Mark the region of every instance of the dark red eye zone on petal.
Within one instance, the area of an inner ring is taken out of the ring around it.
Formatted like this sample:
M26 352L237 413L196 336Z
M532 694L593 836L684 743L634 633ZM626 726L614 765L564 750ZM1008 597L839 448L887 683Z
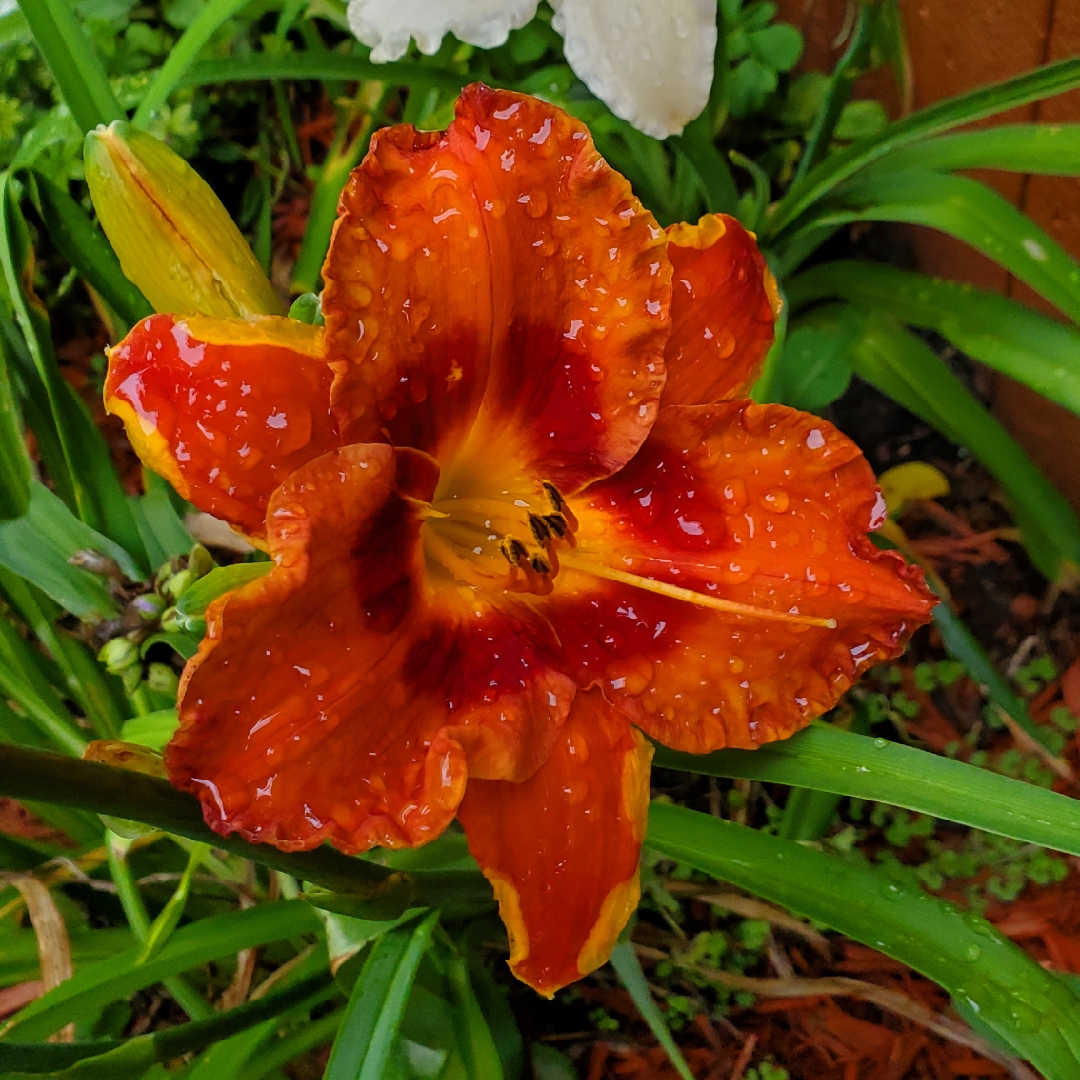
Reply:
M203 510L229 521L254 537L265 535L265 514L270 495L295 469L338 445L337 426L329 408L332 373L322 357L322 331L288 319L265 318L246 321L155 315L139 323L111 353L104 395L108 409L121 415L145 463L170 479L180 493Z
M933 601L918 569L907 566L897 554L878 550L864 534L879 525L882 504L871 470L856 446L823 420L783 407L734 402L709 406L664 408L649 440L625 470L589 488L572 502L580 523L578 557L710 597L777 612L835 619L835 629L734 615L573 570L546 608L580 686L598 682L632 720L660 742L695 753L729 746L752 746L786 736L832 706L862 669L898 653L913 628L927 620Z
M446 467L455 455L462 470L497 458L572 490L623 465L648 433L663 382L663 347L667 332L670 274L662 231L619 176L597 154L584 125L537 99L476 85L463 91L452 126L440 136L399 126L377 133L365 163L350 177L324 273L328 356L337 374L332 398L347 442L389 438L435 455Z
M531 775L550 754L576 689L551 663L551 631L529 606L463 605L456 586L434 587L423 577L419 514L395 488L395 450L384 444L347 446L307 464L274 493L268 512L268 541L277 566L266 576L216 601L207 611L208 635L186 671L180 699L180 729L165 753L171 781L199 796L212 827L289 849L307 849L327 839L346 851L421 844L438 836L454 815L468 775L519 780Z

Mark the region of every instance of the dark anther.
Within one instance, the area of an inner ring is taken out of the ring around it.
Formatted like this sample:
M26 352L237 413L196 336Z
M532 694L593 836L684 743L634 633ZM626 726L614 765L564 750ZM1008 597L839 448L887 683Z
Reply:
M532 568L537 574L546 575L551 572L551 567L546 560L538 555L532 558L531 563Z
M564 538L568 531L568 526L564 517L560 514L553 514L549 515L545 515L543 519L550 531L559 539Z
M555 511L560 512L565 505L565 501L558 489L554 484L548 481L543 481L542 485Z
M521 541L514 537L508 536L501 541L499 545L500 550L511 566L517 567L526 559L528 554L526 546Z
M530 528L537 544L543 545L549 541L551 536L551 530L548 522L545 518L534 514L530 514L528 519Z

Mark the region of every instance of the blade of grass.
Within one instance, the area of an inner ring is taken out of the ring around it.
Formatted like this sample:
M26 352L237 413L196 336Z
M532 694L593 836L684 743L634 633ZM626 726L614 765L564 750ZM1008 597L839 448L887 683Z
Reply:
M334 1044L323 1080L381 1080L386 1070L391 1052L420 962L429 945L440 914L436 910L415 926L403 927L389 932L376 941L355 984L346 1015Z
M850 100L855 82L864 71L873 39L874 25L878 16L878 6L867 5L860 8L847 48L833 69L819 110L807 135L805 145L793 179L793 185L803 180L811 169L818 164L827 153L833 133L845 106Z
M264 52L218 60L202 61L191 66L178 82L177 86L192 87L233 82L275 80L361 81L372 80L395 86L436 87L456 94L472 80L472 76L459 74L437 67L406 62L374 64L364 55L347 55L322 49L291 53L274 53ZM496 79L491 85L500 85Z
M646 843L664 855L740 887L882 951L927 976L977 1011L983 1023L1051 1080L1066 1080L1080 1072L1080 1001L1063 980L1045 970L987 922L936 899L911 886L893 881L886 872L685 808L653 802Z
M145 949L145 944L151 930L150 920L127 861L127 854L132 842L109 831L106 835L106 842L109 870L125 915L137 942ZM182 975L175 975L163 980L164 984L172 997L184 1010L191 1020L204 1020L213 1016L213 1008L186 980Z
M181 928L158 954L145 964L136 964L140 946L82 967L74 976L20 1011L4 1027L2 1035L6 1041L27 1041L43 1039L65 1024L88 1012L198 965L232 955L242 950L319 931L319 923L311 908L301 900L261 904L246 910L207 917Z
M775 237L839 185L856 174L866 166L898 148L961 125L1048 97L1063 93L1080 86L1080 58L1070 58L1038 68L1031 72L954 97L920 110L887 128L881 135L859 142L827 159L812 170L800 183L793 185L776 206L773 214L766 224L763 239Z
M87 741L76 733L74 719L56 700L50 689L49 696L40 694L0 660L0 695L17 704L38 729L58 746L72 755L81 756Z
M186 907L194 875L211 849L209 844L197 843L192 846L187 863L175 890L163 909L148 928L136 961L137 966L146 963L163 948L177 927Z
M285 1036L246 1064L240 1074L240 1080L260 1080L275 1073L285 1065L311 1050L330 1042L335 1038L345 1016L345 1009L339 1009L312 1021L295 1033Z
M247 4L250 0L209 0L170 51L166 60L151 83L136 110L133 121L136 126L145 129L196 59L199 53L222 24L234 15Z
M468 964L465 957L447 940L438 942L441 947L438 951L441 962L445 969L457 1045L468 1077L483 1077L487 1080L504 1080L504 1072L492 1033L482 1011L471 983Z
M937 331L965 353L1080 414L1080 332L1012 300L965 283L936 279L877 263L845 260L819 264L785 283L787 295L795 311L815 301L836 297L864 306L885 310L900 323Z
M1073 854L1080 854L1080 803L1072 798L955 760L882 739L874 739L816 723L787 740L768 744L755 751L724 750L708 755L691 755L657 746L653 765L708 775L771 782L894 805L989 832Z
M112 683L94 657L82 643L58 631L55 624L63 613L62 609L28 581L0 566L0 591L12 605L63 673L66 690L83 709L99 737L116 738L127 717L116 683Z
M338 200L350 174L367 150L384 95L379 92L365 111L359 130L353 138L349 138L352 116L351 109L339 118L337 134L319 174L312 197L309 216L299 252L294 266L291 287L295 293L315 292L319 287L322 265L325 259L337 214Z
M653 996L632 943L625 941L617 943L611 953L610 961L624 987L627 991L658 1042L665 1051L676 1073L685 1080L696 1080L671 1034L666 1020Z
M110 88L105 72L89 40L76 19L73 7L65 0L18 0L42 56L49 67L74 119L84 133L99 125L126 118Z

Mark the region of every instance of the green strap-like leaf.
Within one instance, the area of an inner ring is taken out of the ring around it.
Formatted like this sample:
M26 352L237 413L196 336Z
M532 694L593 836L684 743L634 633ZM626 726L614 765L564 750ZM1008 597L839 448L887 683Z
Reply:
M1080 523L1069 505L1031 460L1024 450L973 397L930 348L881 311L864 312L845 304L821 307L798 321L798 325L824 326L845 324L855 317L861 324L860 332L846 338L847 358L854 372L957 443L969 449L1005 488L1032 561L1049 580L1057 580L1080 563Z
M833 155L814 168L799 184L794 185L777 205L767 224L763 239L775 237L843 182L854 176L863 168L899 148L962 125L1038 100L1060 94L1080 86L1080 58L1070 58L1037 69L1026 74L931 105L890 126L879 136L858 142L846 150Z
M720 777L754 779L891 804L986 831L1073 854L1080 854L1080 802L1066 796L958 761L893 742L858 735L822 724L815 724L788 739L767 744L755 751L728 749L705 755L692 755L657 746L654 765Z
M23 517L0 524L0 564L39 588L66 610L85 620L101 619L117 613L119 608L107 587L105 578L71 563L79 552L92 552L112 560L125 575L138 580L144 575L124 549L83 523L45 486L35 481L31 486L30 507Z
M204 615L208 606L213 600L250 582L265 576L275 567L272 562L256 562L254 563L238 563L225 567L216 567L183 591L177 603L178 614L188 620L198 618Z
M49 67L76 122L85 133L98 125L126 118L110 88L105 72L86 35L78 23L72 5L66 0L18 0L42 56Z
M1080 124L1043 124L1008 125L940 137L893 151L867 170L867 175L918 169L949 171L983 168L1035 174L1072 176L1080 174Z
M899 322L937 331L968 355L1025 384L1042 395L1080 414L1080 332L1011 299L959 282L941 280L871 262L848 260L820 264L786 282L787 295L795 311L817 300L836 297L864 306L884 310Z
M418 924L390 931L376 942L355 984L346 1015L334 1044L323 1080L382 1080L420 962L428 947L439 916L437 912L433 912Z
M934 228L964 241L1013 273L1075 322L1080 323L1080 267L1062 247L997 192L967 177L943 175L923 170L855 180L837 193L813 220L812 227L839 225L855 221L903 222Z
M1049 1080L1071 1080L1080 1074L1080 1001L1062 979L1044 969L986 922L927 895L918 888L895 882L883 871L678 806L652 803L646 844L668 857L736 885L879 950L933 979L977 1012L982 1021L1022 1057L1031 1061Z
M23 423L14 388L4 343L0 339L0 520L16 518L25 513L29 503L29 487L32 476L32 468L26 444Z
M218 28L247 4L250 0L209 0L170 51L168 57L152 81L137 109L133 119L137 126L145 129L154 115L167 100L173 90Z
M43 429L34 434L55 440L62 452L62 462L54 458L49 464L59 470L51 477L59 492L84 522L123 546L141 565L146 558L137 528L104 439L83 402L61 376L53 346L47 312L32 290L34 258L28 228L21 214L10 174L0 174L0 275L13 318L22 337L21 346L29 356L35 378L40 382L51 418L51 431L44 433L45 417L38 417ZM28 413L26 418L34 428L34 417Z

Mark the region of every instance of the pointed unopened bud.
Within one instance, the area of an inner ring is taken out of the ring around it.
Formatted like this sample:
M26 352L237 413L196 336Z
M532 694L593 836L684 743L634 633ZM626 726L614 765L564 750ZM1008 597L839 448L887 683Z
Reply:
M120 120L107 127L101 126L87 134L84 152L86 176L98 218L121 263L124 274L137 285L156 311L236 319L261 314L285 314L283 305L237 226L207 183L188 164L161 141Z

